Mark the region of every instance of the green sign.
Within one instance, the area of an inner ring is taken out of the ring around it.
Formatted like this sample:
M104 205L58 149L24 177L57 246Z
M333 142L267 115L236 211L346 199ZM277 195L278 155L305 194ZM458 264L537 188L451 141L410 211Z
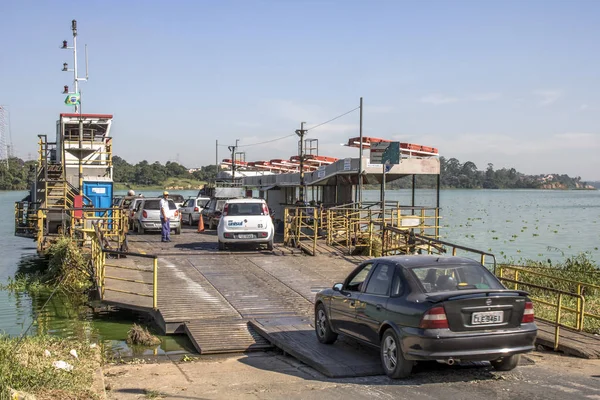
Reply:
M384 151L382 155L382 164L390 164L394 165L400 163L400 142L390 142L386 149Z
M66 98L65 99L65 104L71 106L75 106L80 104L80 94L78 93L74 93L72 94L68 94Z

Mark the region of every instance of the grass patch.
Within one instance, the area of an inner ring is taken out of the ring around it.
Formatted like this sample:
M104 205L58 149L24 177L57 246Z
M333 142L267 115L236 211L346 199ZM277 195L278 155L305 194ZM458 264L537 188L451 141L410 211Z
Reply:
M128 332L127 343L134 345L153 346L157 345L161 343L160 339L149 332L147 328L134 323L132 327Z
M163 394L159 391L151 389L145 389L145 398L150 399L162 398L163 396Z
M95 399L99 397L91 390L95 370L100 366L101 360L98 348L92 349L89 343L68 340L45 336L25 337L16 347L18 339L0 336L0 398L9 398L9 392L10 388L35 395L39 399ZM56 369L52 363L57 361L63 361L73 366L71 371ZM77 351L78 358L73 357L70 353L73 349Z

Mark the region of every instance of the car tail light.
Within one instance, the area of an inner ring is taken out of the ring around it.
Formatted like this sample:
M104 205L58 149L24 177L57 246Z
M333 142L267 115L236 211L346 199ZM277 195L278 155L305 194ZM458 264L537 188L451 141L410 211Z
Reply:
M142 214L143 218L147 218L148 216L147 212L145 211L147 210L143 210Z
M441 306L432 308L426 312L421 321L419 327L423 329L445 329L449 328L447 317L445 312L444 307Z
M199 212L199 208L198 207L194 207L194 212Z
M533 323L534 321L534 311L533 302L529 301L525 303L525 308L522 319L521 323Z
M232 233L224 233L224 237L227 238L232 238L234 237Z
M262 206L264 216L265 215L269 215L269 210L266 204L263 203Z
M179 211L177 209L174 214L174 216L176 219L179 215Z
M268 236L268 233L266 232L260 232L259 231L258 236L264 238Z
M227 204L225 204L223 210L222 214L223 216L227 216L228 215L228 211L229 205Z

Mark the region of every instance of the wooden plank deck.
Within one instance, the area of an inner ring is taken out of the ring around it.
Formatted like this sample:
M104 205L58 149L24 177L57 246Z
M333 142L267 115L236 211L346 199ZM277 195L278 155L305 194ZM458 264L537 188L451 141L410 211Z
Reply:
M583 332L578 332L564 328L560 328L560 335L558 350L568 355L589 359L600 359L600 336L595 335ZM537 320L536 323L538 327L538 335L535 343L554 349L554 342L555 330L554 326L549 323Z
M380 375L384 374L379 357L379 353L375 350L362 346L356 342L349 340L338 340L332 345L325 345L318 342L314 329L308 318L288 318L255 319L250 321L251 325L277 347L325 375L332 378L341 378Z
M116 307L148 312L154 317L163 332L188 334L199 353L247 351L265 348L269 344L246 324L251 320L265 321L288 317L298 317L311 320L315 293L324 288L341 281L366 257L350 256L332 252L315 256L304 255L298 248L289 250L277 244L274 251L250 249L219 251L214 231L198 233L194 229L184 228L182 235L172 235L172 243L161 243L159 234L128 235L130 251L159 255L158 282L158 312L152 311L152 298L105 290L105 302ZM561 329L561 352L582 357L600 358L600 338ZM125 266L132 269L107 268L106 276L152 282L152 259L128 257L120 259L108 259L107 264ZM153 287L143 284L107 279L105 288L151 294ZM552 347L554 329L548 324L538 321L540 329L538 344Z

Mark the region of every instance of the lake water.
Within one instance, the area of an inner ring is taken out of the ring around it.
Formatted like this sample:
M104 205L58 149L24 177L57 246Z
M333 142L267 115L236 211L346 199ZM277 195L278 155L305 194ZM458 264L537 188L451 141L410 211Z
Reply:
M527 259L559 261L582 252L589 252L596 262L600 261L600 191L485 190L443 190L440 196L442 223L441 234L445 240L494 253L499 262ZM140 316L123 312L94 312L88 307L75 308L66 303L66 298L57 296L39 313L41 307L48 297L43 295L33 297L23 294L15 294L0 290L0 331L15 336L21 334L35 321L28 333L32 334L41 331L65 337L87 337L103 344L108 352L124 355L151 354L155 351L130 349L123 341L133 321L142 321ZM0 234L3 239L0 243L0 282L4 283L17 272L33 268L40 262L36 257L35 243L31 240L13 236L14 202L23 198L27 192L0 192ZM161 337L162 342L156 353L160 354L193 351L192 345L182 336ZM435 190L422 190L417 193L416 204L422 206L435 206ZM411 200L410 190L386 191L386 200L398 200L403 205L409 205ZM379 191L365 191L364 201L378 201ZM177 191L186 197L195 195L197 191ZM147 196L158 195L160 191L143 193Z

